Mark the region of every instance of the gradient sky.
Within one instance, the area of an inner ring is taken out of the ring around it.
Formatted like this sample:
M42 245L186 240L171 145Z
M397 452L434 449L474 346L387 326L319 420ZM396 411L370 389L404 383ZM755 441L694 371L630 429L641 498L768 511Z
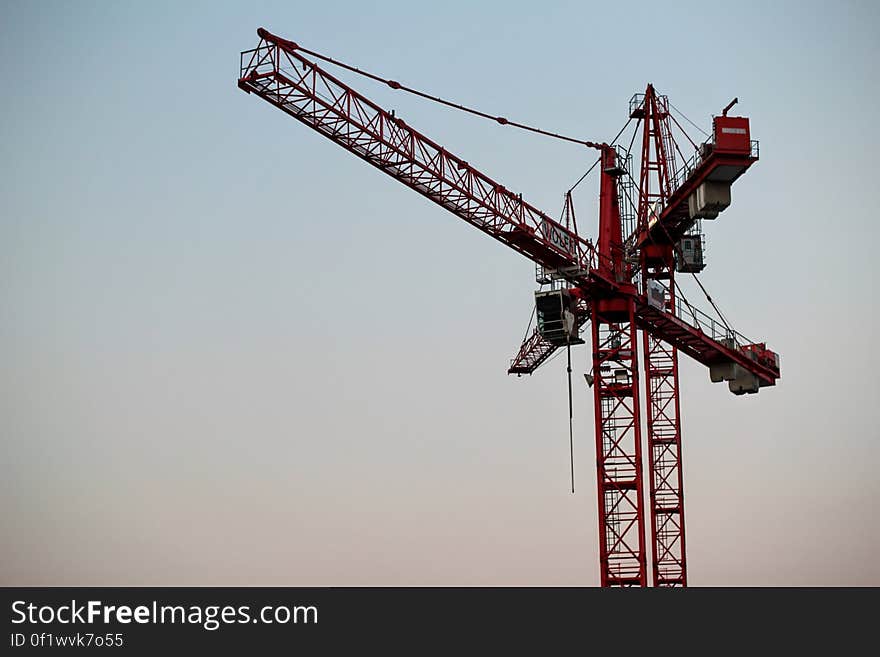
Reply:
M683 429L690 581L696 585L880 585L880 425L876 189L880 10L876 3L678 3L432 2L62 3L4 1L0 7L0 77L3 93L0 127L0 442L0 585L395 585L399 584L596 585L598 579L592 399L586 386L576 385L577 495L569 494L565 364L558 358L529 379L504 374L530 316L534 283L531 263L236 86L239 51L256 46L258 26L405 83L520 121L598 141L612 138L625 120L628 99L650 82L704 129L734 95L761 144L761 161L733 187L733 204L708 227L706 286L736 328L781 352L783 378L777 387L739 398L709 381L706 368L682 358ZM553 216L559 213L563 193L592 162L593 153L429 105L360 79L357 88ZM576 196L581 231L595 237L597 180L590 178ZM577 378L588 366L584 347L575 352Z

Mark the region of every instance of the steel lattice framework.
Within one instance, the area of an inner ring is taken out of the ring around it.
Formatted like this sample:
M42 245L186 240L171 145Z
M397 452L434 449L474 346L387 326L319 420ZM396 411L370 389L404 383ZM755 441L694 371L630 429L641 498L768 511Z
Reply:
M747 118L716 116L714 137L677 169L667 100L650 86L630 102L630 118L640 121L643 129L636 212L621 211L621 203L631 185L628 157L608 144L575 140L517 124L512 125L572 141L600 151L601 174L598 245L578 235L576 224L560 223L430 139L334 77L303 54L317 57L400 89L507 124L506 120L449 103L318 55L259 28L260 45L242 53L238 87L254 94L537 264L556 284L563 283L576 301L576 327L579 332L590 322L594 406L599 522L600 577L603 586L646 586L649 580L646 540L644 479L648 480L651 527L651 578L655 586L687 585L678 360L679 351L709 367L712 380L727 380L736 394L774 385L779 376L778 357L762 343L753 343L721 321L676 299L675 275L679 241L693 229L702 211L693 204L731 184L758 159L757 144L749 140ZM537 330L528 335L507 372L530 375L561 346ZM641 329L645 387L648 471L643 473L638 335ZM566 198L566 217L575 218L570 193Z
M611 307L601 312L595 305L592 317L592 335L594 354L594 409L598 431L596 438L600 570L602 586L644 586L646 582L645 540L642 481L641 433L636 332L632 304L625 303L622 309Z
M677 349L655 336L644 333L643 338L648 443L653 582L655 586L687 586L687 575L685 553L684 499L681 452L680 404ZM668 100L649 86L642 98L636 97L630 117L642 119L643 133L639 186L637 224L639 232L646 231L653 217L652 206L662 207L668 204L672 189L675 168L674 145L669 118ZM667 309L675 310L675 265L672 245L647 245L639 251L641 271L642 292L647 294L650 282L667 281Z
M648 416L647 424L650 471L650 497L652 541L653 580L655 586L687 586L685 552L684 509L684 495L681 456L680 404L678 390L678 366L676 350L662 341L643 333Z

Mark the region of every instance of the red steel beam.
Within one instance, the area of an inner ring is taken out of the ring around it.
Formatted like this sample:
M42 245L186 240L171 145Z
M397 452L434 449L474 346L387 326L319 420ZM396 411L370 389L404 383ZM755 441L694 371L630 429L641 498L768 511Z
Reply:
M598 506L600 578L602 586L647 586L643 500L643 486L637 345L632 300L623 296L592 305L593 386L594 400Z
M530 336L526 338L515 357L511 361L507 374L531 374L560 347L544 339L539 330L535 328Z
M561 347L544 339L539 330L535 328L532 333L524 341L516 355L512 360L507 373L520 375L525 374L531 374L553 354ZM590 315L589 306L583 304L576 317L577 326L579 330L589 321Z
M779 369L755 361L741 350L729 347L700 328L689 324L673 314L650 305L644 297L640 296L635 302L635 313L637 326L655 337L666 342L695 360L707 366L728 361L735 363L758 378L765 386L772 386L780 376Z
M658 336L642 330L644 358L649 500L651 536L652 578L654 586L687 586L683 480L682 476L680 406L677 349ZM672 191L675 163L673 155L675 146L671 133L667 98L656 94L652 85L648 85L640 113L643 118L642 152L639 190L638 225L643 231L648 225L648 216L652 202L667 204ZM675 272L672 247L654 248L640 253L642 293L646 293L651 281L668 280L669 297L666 308L674 308ZM652 191L652 181L656 182L657 191Z
M714 151L697 165L690 175L671 195L668 202L660 213L657 221L645 230L641 226L637 242L638 249L651 244L674 244L694 225L695 220L690 218L688 207L688 197L717 170L736 171L731 183L749 168L759 158L751 155L730 154Z
M643 347L645 361L649 479L652 549L653 586L687 586L684 497L681 455L681 434L677 352L675 348L643 331Z

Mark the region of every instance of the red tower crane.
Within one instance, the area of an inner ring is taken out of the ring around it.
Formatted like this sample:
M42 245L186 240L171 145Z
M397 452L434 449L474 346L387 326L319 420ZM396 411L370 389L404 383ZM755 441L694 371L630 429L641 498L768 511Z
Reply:
M750 140L748 118L726 116L736 99L713 121L713 132L679 168L675 153L685 160L673 136L673 126L681 127L670 113L668 100L649 86L630 100L629 116L642 136L638 186L632 175L630 153L619 146L564 137L450 103L330 59L260 28L258 47L242 52L238 87L256 95L536 263L541 290L536 293L537 326L512 360L508 374L531 374L557 350L584 342L579 335L590 324L592 369L586 378L593 391L598 495L600 577L602 586L647 586L649 577L646 541L644 481L647 477L651 532L651 580L655 586L687 586L678 360L679 351L708 367L712 382L727 381L731 392L744 395L775 384L780 375L778 354L732 330L719 311L717 318L693 308L678 292L675 273L697 274L703 267L702 220L713 219L730 204L730 185L758 159L757 143ZM596 245L578 234L570 192L560 222L554 219L322 69L313 59L323 60L400 89L510 125L579 143L599 152L599 230ZM640 371L644 377L648 463L647 475L643 470ZM643 370L638 361L640 330Z

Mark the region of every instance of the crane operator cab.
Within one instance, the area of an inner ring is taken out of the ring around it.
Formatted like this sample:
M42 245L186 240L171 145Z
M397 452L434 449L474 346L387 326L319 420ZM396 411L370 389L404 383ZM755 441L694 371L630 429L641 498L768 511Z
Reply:
M676 271L688 273L699 273L705 268L704 253L703 247L704 241L702 233L691 233L683 236L679 242L678 247L675 251Z
M537 327L540 334L547 342L557 346L564 346L570 344L583 344L583 340L579 338L579 328L576 316L576 301L566 289L556 289L558 290L541 291L535 292Z

